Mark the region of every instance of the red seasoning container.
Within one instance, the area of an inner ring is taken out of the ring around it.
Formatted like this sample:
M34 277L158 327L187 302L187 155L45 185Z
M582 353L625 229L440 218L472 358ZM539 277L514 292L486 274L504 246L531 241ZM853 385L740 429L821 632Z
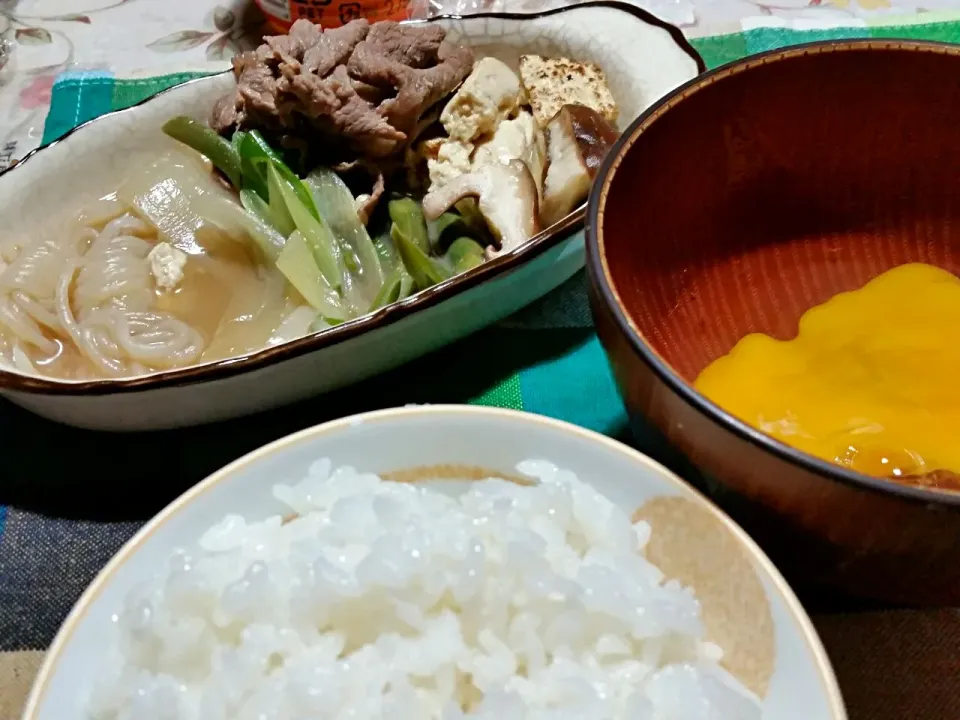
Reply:
M372 22L384 20L403 20L409 17L409 0L254 0L267 17L270 25L276 32L286 33L292 23L301 18L318 23L325 28L340 26L358 18L365 18Z

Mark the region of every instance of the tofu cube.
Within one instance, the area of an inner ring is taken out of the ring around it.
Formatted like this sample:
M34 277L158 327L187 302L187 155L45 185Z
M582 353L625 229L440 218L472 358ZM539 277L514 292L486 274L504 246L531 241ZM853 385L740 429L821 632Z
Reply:
M614 125L619 115L619 109L607 83L603 70L594 64L577 62L564 58L547 59L537 55L525 55L520 58L520 77L534 115L540 127L544 128L564 105L572 104L585 106L594 110Z

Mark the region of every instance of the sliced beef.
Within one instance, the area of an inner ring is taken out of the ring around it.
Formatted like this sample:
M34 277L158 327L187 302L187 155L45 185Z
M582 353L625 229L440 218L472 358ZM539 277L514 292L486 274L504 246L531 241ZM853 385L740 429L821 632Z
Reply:
M241 106L256 111L257 113L274 114L278 112L278 82L270 68L259 64L244 71L242 81L238 85L238 90Z
M307 49L317 45L321 37L324 33L320 26L316 24L308 22L296 22L290 29L286 37L298 45L300 49L295 53L298 57L302 58ZM364 35L368 26L365 20L356 21L350 31L354 31L358 28L363 28ZM338 30L333 30L326 33L329 35L336 35Z
M232 66L235 77L239 78L246 70L257 66L261 61L256 51L247 51L235 55L232 59Z
M312 120L331 115L340 108L341 103L329 80L310 74L293 74L288 78L284 87L296 96L300 102L299 111L308 118Z
M381 103L379 110L390 124L412 137L422 115L443 98L452 93L469 74L473 65L473 54L468 48L456 48L453 52L446 56L441 63L429 68L414 70L398 63L393 67L398 79L396 96ZM365 76L358 73L359 77L370 80Z
M389 155L406 137L402 131L390 125L371 103L361 97L354 88L346 68L340 65L328 79L337 95L340 105L330 118L337 133L351 139L356 150L373 157Z
M243 117L238 104L236 94L227 94L218 99L214 105L210 123L213 128L227 128L236 126L242 123Z
M427 68L437 63L439 50L445 37L445 30L436 24L420 25L402 25L392 21L375 23L365 41L377 47L379 53L392 60L415 69Z
M346 63L354 49L368 34L370 27L366 20L355 20L344 26L322 32L319 39L306 50L303 59L304 72L324 77L332 72L337 66Z
M210 124L222 134L238 128L258 128L287 138L312 137L318 133L338 136L337 148L346 146L365 157L380 158L400 153L416 133L421 116L456 88L472 70L473 56L469 49L444 45L445 30L435 25L404 25L386 21L372 25L359 19L339 28L324 31L307 20L298 20L287 35L266 37L263 46L235 57L233 65L237 83L236 91L216 103Z

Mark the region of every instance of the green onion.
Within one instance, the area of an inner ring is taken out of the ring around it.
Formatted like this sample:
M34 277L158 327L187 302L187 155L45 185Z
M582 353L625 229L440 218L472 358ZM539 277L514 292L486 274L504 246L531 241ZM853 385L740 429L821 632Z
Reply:
M485 236L488 232L487 224L483 216L480 212L476 198L468 197L457 202L454 206L467 226L472 230L471 235L476 234L480 236Z
M420 204L411 198L399 198L389 202L388 207L390 218L405 238L415 243L418 248L425 254L430 254L430 244L426 222Z
M309 189L320 213L326 220L337 239L348 249L353 251L344 254L345 261L356 260L350 271L361 274L361 281L366 288L379 288L382 284L385 276L378 252L367 231L358 216L353 195L340 177L328 168L317 168L310 173L304 183Z
M471 269L483 263L485 259L484 248L472 238L466 237L460 237L452 242L445 256L456 275Z
M276 169L282 179L288 183L301 202L315 218L319 219L319 213L307 188L296 174L285 164L280 156L263 138L258 131L254 130L245 134L238 143L241 160L246 160L253 169L253 181L257 175L267 180L267 168L271 166Z
M391 235L396 245L404 265L411 276L415 285L419 289L424 289L441 282L448 278L448 274L423 251L420 246L405 235L398 224L394 223L391 230Z
M396 302L399 297L401 286L402 273L405 271L398 267L385 281L371 304L370 311L373 311Z
M240 165L242 176L243 189L254 191L264 202L269 201L269 194L265 175L260 168L256 167L250 157L244 157L241 151L248 133L241 131L235 131L231 141L240 158Z
M412 277L405 269L401 267L401 278L400 291L396 301L403 300L411 295L413 291L413 281Z
M264 254L269 259L275 261L285 245L286 237L282 235L270 224L257 214L244 208L240 210L241 216L239 221Z
M390 229L392 225L385 230L373 238L373 243L379 259L380 263L385 275L391 274L394 270L402 264L398 253L390 235Z
M287 184L272 167L268 165L266 175L268 194L268 200L266 204L268 212L274 223L275 227L285 235L289 235L297 227L287 203L284 194Z
M243 138L245 138L248 133L244 131L236 130L231 138L231 143L234 148L239 155L242 144Z
M277 267L292 285L309 304L326 318L344 319L345 315L336 299L336 295L318 270L313 253L301 232L295 230L287 240L276 262Z
M323 218L315 218L301 202L292 188L280 176L275 166L271 164L268 169L268 178L272 194L275 188L283 201L295 225L312 251L317 267L329 285L338 292L342 286L341 254L335 237Z
M285 237L289 236L296 228L285 206L280 200L282 212L278 212L276 208L267 203L256 193L250 189L245 189L240 191L239 195L241 203L246 210L256 216L275 229Z
M435 253L440 254L449 248L452 243L461 238L473 239L482 248L489 243L489 235L485 229L479 229L465 218L454 212L446 212L433 222L427 223L430 234L431 243Z
M163 133L187 145L209 159L212 164L224 174L234 187L238 189L242 188L242 177L240 157L233 145L206 125L187 116L180 116L169 119L162 127Z

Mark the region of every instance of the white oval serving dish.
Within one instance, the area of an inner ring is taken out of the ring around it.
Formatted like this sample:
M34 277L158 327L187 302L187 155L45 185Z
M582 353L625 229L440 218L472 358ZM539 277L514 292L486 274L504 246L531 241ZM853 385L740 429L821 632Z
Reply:
M83 720L83 704L114 631L111 618L132 586L149 578L176 548L194 545L205 530L231 512L257 521L286 511L271 493L271 485L305 476L310 463L322 457L397 480L419 482L444 481L445 487L493 475L516 477L516 463L529 458L543 458L574 472L631 515L640 516L652 526L652 538L645 554L669 576L694 589L701 604L707 638L724 648L723 666L761 699L766 720L845 720L846 713L831 666L807 616L783 578L752 540L726 516L666 468L616 441L562 422L516 411L464 406L419 406L380 411L334 421L276 441L220 470L173 502L126 544L85 592L60 630L40 670L22 720Z
M132 378L89 381L59 381L0 367L0 392L15 403L50 419L92 429L135 430L167 428L220 420L278 406L340 387L389 369L467 335L506 316L558 286L582 267L584 261L582 208L521 247L478 268L372 314L298 340L236 358ZM656 100L704 69L703 62L678 30L630 4L599 2L532 15L490 15L432 19L448 28L450 39L473 46L480 55L494 55L509 62L526 52L567 56L603 66L620 107L623 127ZM80 202L112 191L126 168L153 158L172 142L159 129L172 115L187 114L205 120L216 99L235 84L230 72L184 83L131 108L97 118L33 154L0 177L0 209L5 233L29 233L49 225L50 208L80 209Z

